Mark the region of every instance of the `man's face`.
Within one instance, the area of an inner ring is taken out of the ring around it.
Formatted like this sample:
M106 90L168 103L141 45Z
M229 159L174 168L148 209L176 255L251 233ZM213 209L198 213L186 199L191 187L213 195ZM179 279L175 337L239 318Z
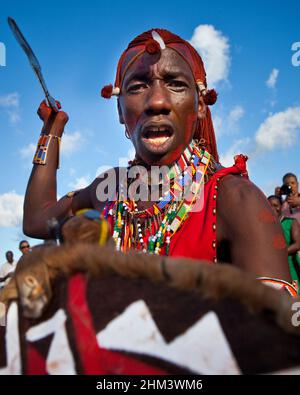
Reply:
M10 251L9 250L6 254L6 256L7 262L12 263L13 261L13 253Z
M298 183L295 177L291 176L290 177L286 177L284 180L284 184L291 187L292 193L292 195L297 195L298 193Z
M199 105L198 93L192 72L188 64L174 50L167 48L161 52L161 56L157 62L157 56L145 53L129 67L124 77L119 100L119 107L120 121L125 124L138 155L146 164L169 165L177 159L192 139L198 119L204 112L204 106L202 98Z
M30 251L30 247L29 243L25 242L20 245L20 249L22 253L23 254L28 253Z
M280 217L281 213L281 209L282 209L281 205L278 199L276 198L271 198L267 200L269 201L269 202L273 209L273 210L277 217Z

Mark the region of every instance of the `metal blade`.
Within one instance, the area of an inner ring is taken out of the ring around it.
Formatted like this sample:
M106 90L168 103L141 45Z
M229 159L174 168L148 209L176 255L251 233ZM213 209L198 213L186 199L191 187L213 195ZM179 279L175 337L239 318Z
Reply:
M14 19L8 16L8 23L16 39L21 46L28 58L29 62L38 78L46 97L49 106L55 111L59 110L57 106L54 98L50 95L41 71L41 67L38 60L35 55L22 33L16 23Z

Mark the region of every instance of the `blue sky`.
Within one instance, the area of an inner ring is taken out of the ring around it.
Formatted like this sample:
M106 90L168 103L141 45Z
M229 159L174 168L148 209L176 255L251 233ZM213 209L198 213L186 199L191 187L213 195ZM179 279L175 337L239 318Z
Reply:
M241 152L249 155L250 178L267 194L272 193L275 186L281 184L281 176L290 170L300 176L299 163L300 100L299 96L300 78L300 53L300 34L299 21L300 1L262 1L254 0L245 2L227 1L155 1L148 2L127 1L62 1L53 4L36 1L2 1L0 9L0 41L6 48L6 66L0 66L0 127L1 133L0 156L1 170L0 197L0 263L5 260L5 251L12 249L18 257L18 243L23 237L21 228L23 199L31 168L32 153L42 125L35 112L44 95L23 52L15 40L7 24L7 16L11 16L16 20L40 61L50 93L61 102L70 119L67 125L58 179L58 192L60 196L93 180L99 167L117 165L120 157L126 157L131 148L130 142L125 138L123 128L118 122L115 100L106 101L100 97L99 92L102 86L113 81L118 58L130 40L143 31L157 27L166 28L193 42L206 62L210 87L215 87L219 94L218 102L212 109L220 153L224 165L231 165L234 155ZM37 244L39 240L31 240L31 244Z

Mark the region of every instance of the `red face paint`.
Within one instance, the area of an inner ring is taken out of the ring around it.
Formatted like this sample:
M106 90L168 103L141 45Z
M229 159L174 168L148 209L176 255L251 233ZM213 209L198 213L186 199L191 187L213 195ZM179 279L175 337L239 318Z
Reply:
M211 105L215 103L217 99L217 93L212 89L207 89L206 74L203 62L199 54L191 44L173 33L164 29L153 29L139 35L130 42L127 48L120 57L118 64L114 86L119 89L119 93L114 92L113 94L120 94L119 107L121 122L126 124L127 130L129 129L133 132L136 127L138 127L139 117L131 112L127 102L124 100L123 95L127 95L124 91L124 80L127 76L127 72L138 62L140 67L144 69L159 62L166 50L172 49L178 56L184 64L184 69L188 68L189 72L193 76L194 85L197 86L197 91L201 96L201 101L207 105ZM196 139L205 141L205 147L212 155L217 162L219 160L214 131L210 110L208 108L198 123L195 122L196 126L185 123L185 130L188 134L192 128L193 130L192 136ZM139 152L140 147L137 145L137 141L133 139L137 154L143 160L152 163L168 163L172 160L175 160L180 154L180 149L173 145L174 155L159 159L158 156L162 155L163 147L158 148L158 144L151 144L150 151L156 151L156 157L149 158L149 149L145 148ZM155 30L156 37L160 36L160 49L157 42L152 39ZM174 114L181 108L173 106ZM102 94L106 98L112 97L111 96ZM189 112L194 112L193 105ZM150 144L144 144L149 147ZM170 142L169 148L172 146ZM167 147L165 145L165 152Z
M275 223L277 220L275 216L267 209L264 209L260 211L258 217L259 221L266 223Z
M193 75L189 66L177 52L168 48L162 51L159 61L153 64L153 57L145 53L127 68L121 90L122 94L119 99L122 116L139 157L148 164L167 165L178 159L180 155L193 137L195 130L198 113L198 94Z
M282 250L286 248L286 243L284 237L280 234L276 235L275 235L273 239L273 245L275 249Z

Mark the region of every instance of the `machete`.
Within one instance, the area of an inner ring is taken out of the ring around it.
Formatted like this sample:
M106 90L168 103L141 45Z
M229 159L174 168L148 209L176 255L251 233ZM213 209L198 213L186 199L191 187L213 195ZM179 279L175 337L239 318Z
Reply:
M33 69L44 91L48 104L54 111L58 112L59 110L55 100L49 93L47 88L41 71L41 67L36 57L28 43L19 28L14 19L8 16L8 23L16 39L21 46L28 58L29 62Z

